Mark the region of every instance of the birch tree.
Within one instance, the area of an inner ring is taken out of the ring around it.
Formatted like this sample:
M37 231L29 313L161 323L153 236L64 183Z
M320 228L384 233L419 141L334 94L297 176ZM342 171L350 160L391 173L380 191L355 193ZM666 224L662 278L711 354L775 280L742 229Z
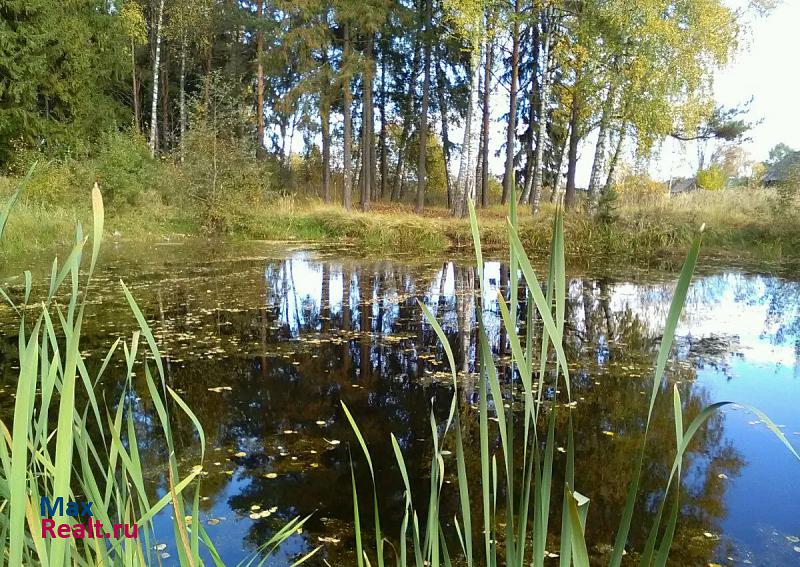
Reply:
M445 0L445 8L457 31L465 39L466 48L469 52L469 65L468 74L470 81L468 100L464 121L464 133L457 179L455 184L451 214L459 218L466 216L468 209L468 202L475 199L475 182L478 139L478 128L473 125L474 117L478 116L480 112L478 93L479 88L481 51L485 38L483 22L485 5L485 0Z
M157 121L158 105L159 81L162 29L165 0L158 0L157 21L155 31L155 46L152 71L152 92L151 115L149 146L150 147L151 157L155 157L158 131Z

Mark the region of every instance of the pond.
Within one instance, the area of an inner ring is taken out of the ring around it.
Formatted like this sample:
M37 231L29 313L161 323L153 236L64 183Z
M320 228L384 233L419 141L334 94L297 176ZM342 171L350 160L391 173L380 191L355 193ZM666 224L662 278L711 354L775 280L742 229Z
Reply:
M202 483L201 515L225 562L232 565L252 554L285 520L312 514L303 531L290 539L272 564L287 565L300 553L325 546L309 565L354 564L353 514L348 450L352 451L358 483L369 490L367 470L339 402L344 401L358 420L374 458L384 532L396 539L403 510L403 487L389 440L394 432L405 454L416 498L426 498L431 451L430 411L443 420L452 397L449 368L431 327L424 323L417 299L429 306L443 325L456 355L469 475L479 478L475 366L475 310L482 309L493 350L501 362L509 358L496 299L498 289L507 293L508 269L502 262L490 261L481 286L469 257L444 261L380 260L341 257L323 248L296 249L258 244L216 246L188 244L164 244L137 252L124 246L107 252L94 288L81 349L90 365L96 365L117 336L128 338L135 325L118 283L123 278L150 321L165 358L168 383L180 393L202 422L209 446ZM634 549L641 549L674 455L675 438L671 401L672 384L679 384L687 422L708 404L726 399L753 405L768 413L796 447L800 438L800 281L718 267L701 271L694 279L650 432L646 464L631 539ZM612 544L636 453L642 438L655 357L677 275L633 268L610 276L604 269L569 272L565 346L573 381L577 489L591 498L586 532L591 555L601 560ZM741 564L784 565L800 563L800 504L796 490L800 466L756 416L740 406L728 406L697 436L684 463L683 504L672 555L675 565ZM153 435L156 412L143 392L136 406L136 426L153 496L165 493L166 447ZM12 408L17 363L16 325L10 309L3 308L0 353L0 410L6 417ZM186 469L197 462L192 424L185 419L174 430ZM106 401L119 398L120 386L113 378L124 374L120 359L101 384ZM157 536L177 562L170 518L164 513L157 524ZM563 481L563 459L558 454L555 485ZM455 508L458 496L445 488L445 504ZM454 456L445 473L455 482ZM20 278L10 280L12 291L20 286ZM473 517L479 517L480 504L476 498ZM546 546L556 553L557 540Z

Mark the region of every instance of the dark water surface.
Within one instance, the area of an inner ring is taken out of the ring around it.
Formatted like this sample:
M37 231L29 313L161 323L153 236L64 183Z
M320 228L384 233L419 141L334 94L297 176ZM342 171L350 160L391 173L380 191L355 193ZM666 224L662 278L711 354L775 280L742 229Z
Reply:
M403 508L402 484L389 441L392 431L403 447L419 509L426 494L431 453L430 410L442 420L450 404L449 369L431 328L423 322L417 299L426 303L441 321L456 354L460 374L468 474L479 479L475 376L475 309L482 308L496 355L506 360L496 296L498 287L507 291L507 270L498 261L487 264L482 300L473 298L476 277L469 261L431 262L342 258L322 250L290 251L255 245L217 249L178 244L136 252L124 248L106 253L81 344L89 366L95 365L118 335L128 339L135 326L117 281L124 278L151 323L167 361L167 378L201 420L209 445L202 488L201 513L222 557L231 565L252 554L286 519L314 513L303 531L292 538L272 564L287 565L300 553L325 545L310 564L348 565L354 563L348 447L352 448L363 493L369 495L367 471L339 403L345 400L364 432L375 463L383 527L389 538L396 537ZM788 279L715 268L695 277L678 331L678 340L651 428L648 455L630 542L640 550L672 462L675 444L671 402L672 384L679 384L687 424L705 405L726 399L754 405L767 412L797 447L800 443L800 283ZM591 498L587 530L591 555L600 563L612 543L646 416L654 362L676 275L630 269L613 277L586 270L569 274L566 348L573 378L577 489ZM673 549L674 565L800 565L800 466L754 414L731 405L711 420L684 460L683 505ZM137 403L136 426L154 497L166 487L166 448L151 434L158 421L145 393ZM9 415L16 372L16 327L10 309L1 308L0 412ZM192 426L186 419L176 425L175 434L186 469L198 460ZM121 359L102 384L107 401L117 399L121 388L113 378L124 375ZM445 504L455 510L455 460L449 456ZM159 533L176 562L169 517L159 519ZM555 487L563 483L563 460L558 453ZM472 522L479 523L480 503L475 499ZM547 549L558 551L555 538Z

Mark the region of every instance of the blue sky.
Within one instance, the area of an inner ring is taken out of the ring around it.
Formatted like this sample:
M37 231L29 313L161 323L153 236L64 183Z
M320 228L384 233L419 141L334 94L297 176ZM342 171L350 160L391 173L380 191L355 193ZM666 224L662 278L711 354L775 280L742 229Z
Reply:
M762 122L749 133L751 140L743 144L753 161L762 161L767 158L769 150L780 141L796 149L800 149L800 69L798 61L800 54L800 0L784 0L767 17L749 17L750 33L744 38L739 51L727 67L718 71L715 76L714 92L717 102L729 107L739 105L753 98L748 119ZM651 162L651 175L664 180L671 175L691 175L697 165L697 148L695 143L679 143L669 140L664 143L660 154ZM591 164L587 164L592 149L584 146L580 163L578 185L585 184ZM731 0L727 3L735 8L743 8L748 4L748 0ZM590 138L587 142L595 142Z

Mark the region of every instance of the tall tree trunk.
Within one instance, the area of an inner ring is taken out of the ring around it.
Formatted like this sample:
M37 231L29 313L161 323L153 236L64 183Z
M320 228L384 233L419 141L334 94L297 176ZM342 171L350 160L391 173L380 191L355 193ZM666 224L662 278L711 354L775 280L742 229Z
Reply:
M186 52L187 44L186 31L184 30L182 34L181 43L180 81L179 105L180 135L180 162L183 163L185 158L185 135L187 127L185 78L186 70Z
M472 48L470 60L470 85L468 101L464 124L464 135L459 170L451 212L454 217L463 218L468 210L467 205L469 200L474 200L475 184L474 180L477 139L477 128L472 127L473 117L479 112L478 103L478 84L480 75L479 66L481 52L480 45Z
M136 70L136 65L135 44L131 40L132 77L132 89L134 113L135 127L137 132L141 132L141 112L139 96L139 87Z
M568 167L564 203L566 209L571 209L575 206L576 200L576 184L577 154L578 146L580 137L579 134L578 122L580 113L580 102L578 88L576 83L573 92L569 125L570 129L568 152Z
M603 107L598 129L598 138L595 146L595 150L588 189L588 205L589 213L593 214L596 212L605 158L606 158L606 146L609 122L613 108L615 96L615 90L613 86L610 86Z
M380 102L381 122L379 138L380 154L380 195L381 199L386 199L386 191L388 171L387 140L386 98L387 97L386 86L386 57L389 46L387 39L382 37L381 62L381 85Z
M170 141L169 122L169 80L168 76L169 68L169 62L168 45L164 46L164 56L162 60L163 69L161 75L162 84L161 91L161 102L162 106L161 125L162 151L169 151L171 145Z
M343 113L344 117L343 134L343 203L345 210L350 211L352 207L352 173L351 169L352 151L351 145L352 141L352 120L351 116L352 96L350 81L350 76L345 76L343 82ZM350 46L349 25L345 24L344 36L344 62L348 64L350 57Z
M616 168L624 143L627 127L627 121L623 121L620 126L616 142L616 146L609 163L608 173L602 193L606 194L610 191L614 183L614 179Z
M535 152L533 164L531 198L533 214L539 211L542 190L543 168L543 160L547 120L545 108L549 96L550 76L549 72L550 60L550 50L553 29L550 23L548 22L542 49L542 77L537 109L538 120L536 128Z
M493 58L494 46L492 41L489 41L486 48L483 84L483 96L482 125L481 136L479 145L480 165L480 207L488 207L489 155L490 105L491 76L491 72L493 65ZM491 28L493 25L493 15L488 15L487 30L487 35L491 37Z
M373 145L373 138L372 134L373 126L373 86L374 64L373 51L374 35L370 34L367 40L366 57L367 65L363 77L362 104L363 111L362 116L362 186L360 206L363 211L368 211L370 207L370 197L372 189L372 181L371 177L373 169L372 161Z
M264 36L263 29L258 29L256 36L256 50L257 70L256 91L257 133L257 144L256 149L257 157L263 157L264 151L265 117L264 119L264 71L263 64L264 42ZM259 0L257 7L257 16L261 21L264 17L264 0Z
M162 28L164 5L164 0L160 0L159 5L156 31L155 42L155 55L153 59L153 81L149 144L151 157L155 157L157 140L158 128L157 116L158 108L158 100L160 61Z
M331 204L330 171L330 110L327 95L323 93L320 97L320 113L321 125L322 147L322 184L324 203Z
M441 125L443 152L447 193L447 204L449 209L452 205L452 182L450 172L450 145L448 127L448 116L447 103L445 94L446 84L446 78L440 65L442 56L440 51L437 66L437 87L441 119Z
M556 196L559 194L561 186L561 171L563 164L563 159L566 152L569 137L568 135L564 137L564 142L560 146L558 157L556 164L550 196L550 203L556 203Z
M530 201L532 189L533 174L534 166L533 162L534 156L534 146L536 135L536 114L538 109L537 84L537 77L539 74L539 60L541 47L540 43L541 35L537 24L532 26L531 32L532 52L532 67L530 83L530 88L528 96L528 130L525 141L526 164L525 169L525 178L523 192L520 199L520 204L527 205Z
M423 13L422 17L425 21L424 38L423 87L419 131L419 143L417 177L417 200L415 209L418 214L423 212L424 207L427 171L426 167L427 151L428 117L431 54L430 37L430 27L431 23L430 4L432 0L423 0Z
M507 123L505 175L503 189L503 203L507 202L511 192L511 186L515 183L514 174L514 162L516 131L517 97L519 69L519 46L520 42L519 33L519 20L521 9L521 0L514 0L514 19L512 27L512 49L510 94L509 99L509 115Z

